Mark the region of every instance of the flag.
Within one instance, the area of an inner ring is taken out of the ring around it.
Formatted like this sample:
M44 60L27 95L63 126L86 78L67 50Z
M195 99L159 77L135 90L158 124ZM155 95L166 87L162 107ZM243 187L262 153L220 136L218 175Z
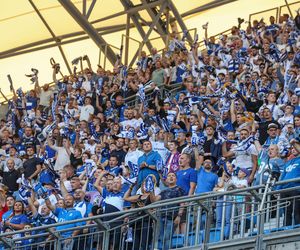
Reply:
M23 97L23 92L21 87L16 90L17 95L21 98Z
M130 161L128 161L128 166L130 170L130 179L137 177L139 172L139 168L137 164L135 164Z
M146 98L145 94L145 90L143 84L139 84L139 87L137 95L139 98L141 103L144 103Z
M84 164L86 172L86 175L88 179L91 179L93 176L97 168L95 162L93 160L89 159L87 159Z
M148 133L149 129L148 128L143 121L140 125L139 132L137 132L137 135L139 140L146 139L148 137Z
M121 70L120 74L121 72L121 79L125 80L128 74L128 71L127 66L123 65L125 66L122 66Z
M99 95L101 94L102 90L103 82L103 78L101 77L99 78L98 79L98 80L96 84L96 94Z
M10 83L10 91L13 92L13 83L10 75L7 75L8 79Z
M145 191L149 193L149 192L153 192L154 190L154 182L152 176L153 175L148 175L145 180Z

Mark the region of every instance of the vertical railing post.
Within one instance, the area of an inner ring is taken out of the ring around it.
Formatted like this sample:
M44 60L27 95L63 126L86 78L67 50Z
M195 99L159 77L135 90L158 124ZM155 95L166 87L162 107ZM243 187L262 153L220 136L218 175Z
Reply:
M252 200L251 204L251 208L250 223L250 232L253 232L254 224L254 217L255 211L254 213L255 209L255 198L253 197L251 197L251 202Z
M244 198L245 200L245 198L244 196L242 206L241 216L241 220L240 233L241 238L243 238L245 233L245 219L246 221L245 214L245 209L246 211L245 206L246 206Z
M202 211L200 204L197 208L197 216L196 223L195 238L195 244L193 245L198 245L199 239L199 230L200 232L199 228L200 230L201 221L202 217L201 219Z
M222 205L222 213L221 228L220 237L220 241L223 241L224 237L225 220L226 214L225 215L226 211L226 207L227 197L225 194L223 197L223 202L221 203Z
M110 231L106 230L104 231L103 240L103 245L102 250L109 250L109 243Z
M205 229L204 231L205 231L204 235L203 246L202 248L203 250L207 250L208 248L209 241L210 237L210 230L212 218L213 214L211 204L211 200L209 200L207 204L208 211L206 211Z
M279 228L280 226L280 195L278 195L276 199L276 227Z
M229 239L232 239L233 237L234 226L235 224L234 225L235 219L234 221L235 216L236 202L235 197L233 197L232 202L233 202L231 214L230 226L230 230Z

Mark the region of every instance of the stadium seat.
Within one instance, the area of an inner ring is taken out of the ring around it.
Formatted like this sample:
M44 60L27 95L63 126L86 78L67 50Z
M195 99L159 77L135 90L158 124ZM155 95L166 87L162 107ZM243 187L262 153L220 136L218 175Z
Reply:
M198 245L202 243L203 241L203 231L199 231L198 240L196 243L196 234L193 232L189 233L188 238L188 245L191 246Z
M172 240L172 245L171 243L172 248L180 248L184 246L184 244L185 236L182 234L176 234L178 235L173 235Z

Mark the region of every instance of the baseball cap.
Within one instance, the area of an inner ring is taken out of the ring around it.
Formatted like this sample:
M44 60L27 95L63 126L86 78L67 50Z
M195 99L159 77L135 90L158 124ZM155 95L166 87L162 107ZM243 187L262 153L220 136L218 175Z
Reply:
M271 123L268 125L268 129L273 128L279 129L278 128L280 127L278 125L274 123Z

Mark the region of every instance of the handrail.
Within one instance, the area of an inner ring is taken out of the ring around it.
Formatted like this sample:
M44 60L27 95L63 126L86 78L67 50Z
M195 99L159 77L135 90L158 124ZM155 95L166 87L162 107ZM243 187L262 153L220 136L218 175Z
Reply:
M18 233L32 232L33 231L42 230L55 227L71 224L79 222L95 221L98 219L102 219L108 216L111 217L116 217L121 216L125 214L137 213L142 211L155 209L176 204L180 203L191 202L202 202L216 198L220 196L231 195L239 195L253 190L257 190L265 187L265 185L259 185L235 190L221 192L223 193L217 192L208 192L203 194L199 194L191 196L186 196L165 200L153 203L144 207L137 208L133 208L127 211L123 211L115 212L107 214L103 214L86 218L83 218L70 221L56 223L54 224L37 227L25 230L19 230ZM274 186L295 182L300 182L300 178L290 179L291 180L279 181L275 182ZM10 232L8 233L4 233L0 235L0 239L7 236L15 234L15 232ZM276 192L278 193L285 192L285 188ZM70 232L70 229L66 230ZM109 221L106 222L109 223ZM56 231L59 232L61 231Z

